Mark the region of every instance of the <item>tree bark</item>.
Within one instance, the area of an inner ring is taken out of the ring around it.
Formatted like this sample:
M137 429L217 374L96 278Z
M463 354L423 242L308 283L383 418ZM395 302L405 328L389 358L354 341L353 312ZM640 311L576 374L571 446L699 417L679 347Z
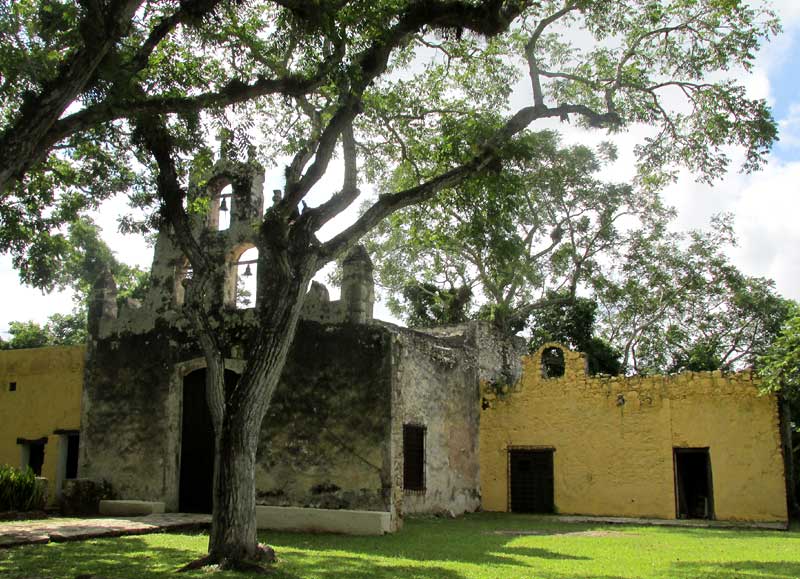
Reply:
M215 466L212 523L207 561L219 563L223 568L251 570L271 555L257 541L255 466L262 422L278 384L295 334L307 287L318 267L315 253L310 251L296 259L287 277L265 267L258 270L268 269L268 276L274 276L259 308L261 315L244 371L235 387L226 387L223 380L214 380L215 386L224 388L224 408L219 421L215 420Z
M236 563L246 561L256 562L261 558L258 549L255 503L255 461L261 423L260 417L240 411L234 417L226 413L221 430L216 437L212 524L209 542L209 556L221 562Z

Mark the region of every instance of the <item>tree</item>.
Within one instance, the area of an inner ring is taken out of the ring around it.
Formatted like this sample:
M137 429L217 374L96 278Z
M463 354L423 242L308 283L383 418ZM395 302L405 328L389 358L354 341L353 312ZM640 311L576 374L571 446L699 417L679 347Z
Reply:
M575 301L579 289L596 275L601 262L615 259L631 233L625 229L633 225L650 228L670 215L655 192L601 181L594 176L614 154L613 148L605 144L598 153L584 146L560 147L558 135L550 131L524 133L506 147L502 169L482 175L445 191L432 200L395 213L372 231L369 247L382 285L390 290L389 308L412 324L418 320L419 295L442 298L430 288L456 295L459 291L474 297L472 310L461 315L489 318L510 334L523 329L533 310L544 306L555 291L565 303ZM401 166L391 185L416 179ZM444 162L446 153L438 152Z
M45 346L64 345L79 345L84 343L86 339L86 319L85 312L68 314L55 314L49 317L47 323L43 326L31 321L26 322L10 321L9 333L12 338L8 341L0 340L0 349L17 349L36 348Z
M755 363L757 358L776 337L789 310L789 301L776 294L771 280L746 276L731 264L724 252L725 247L735 243L731 215L714 218L710 231L692 231L687 234L663 230L639 231L626 249L624 257L613 269L596 278L593 290L600 306L598 320L600 335L621 349L623 366L635 373L669 373L691 370L739 369Z
M713 71L750 66L757 45L779 29L772 13L739 0L720 2L591 1L464 0L323 2L208 0L85 0L75 3L52 0L0 0L0 96L0 195L0 240L30 284L48 285L53 255L64 241L57 227L113 193L130 189L138 206L152 208L146 225L168 230L189 260L193 274L183 305L207 361L207 390L217 448L213 519L207 562L242 568L261 555L256 541L254 467L259 428L278 382L311 276L395 211L434 198L438 193L501 166L507 145L533 122L568 118L590 127L618 130L644 122L655 130L639 149L643 181L659 181L678 162L711 177L728 164L721 146L736 143L746 148L748 170L761 163L777 132L765 102L749 100L734 82L706 80ZM289 156L282 195L264 214L258 238L260 283L266 290L255 315L265 331L252 337L250 356L236 389L224 389L222 352L213 328L220 320L218 292L221 256L190 228L190 212L203 205L187 202L191 173L200 174L210 158L203 140L223 126L231 130L227 151L244 156L252 141L251 157ZM376 181L395 172L398 162L421 169L413 185L385 191L352 225L321 243L316 232L358 198L360 180ZM335 153L340 150L345 175L340 189L298 216L300 205L328 171ZM448 164L425 163L414 143L422 134L433 133L441 150L454 149ZM532 97L520 110L504 113L520 65L527 69ZM585 51L569 43L571 30L592 39ZM668 109L664 98L675 94L686 101L683 111ZM474 122L483 127L479 133L461 130Z
M72 221L61 245L63 251L45 256L53 265L53 273L46 274L52 287L73 289L75 306L70 314L52 314L43 326L32 321L25 322L11 321L9 331L12 337L7 343L0 340L0 349L16 349L58 345L76 345L85 343L87 335L87 314L92 285L100 274L106 271L110 272L118 288L118 301L120 305L128 299L142 300L149 289L149 273L137 267L128 266L115 258L112 251L100 236L100 230L88 217Z
M800 400L800 307L794 304L777 337L759 359L759 372L764 390L769 392L780 393L785 399L793 401L796 405Z
M534 351L547 342L559 342L586 354L587 360L587 370L590 375L598 374L619 375L624 369L621 362L621 353L605 340L595 335L595 328L597 312L597 304L594 299L583 297L574 297L551 291L532 308L529 323L531 331L530 350Z

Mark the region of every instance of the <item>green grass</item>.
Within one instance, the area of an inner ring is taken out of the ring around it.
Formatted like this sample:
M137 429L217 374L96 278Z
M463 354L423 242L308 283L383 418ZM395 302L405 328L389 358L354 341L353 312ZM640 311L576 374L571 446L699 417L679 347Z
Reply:
M408 579L555 579L732 578L795 579L800 577L800 532L724 530L555 523L521 515L479 514L456 520L432 519L407 520L402 532L384 537L366 537L281 533L264 534L261 539L276 548L279 559L273 578L285 579L345 578L362 579L401 578ZM0 577L72 579L78 574L96 574L109 579L174 578L175 569L205 552L206 535L157 534L82 542L25 546L0 551ZM195 571L178 577L209 577L208 571ZM244 574L218 572L214 578L240 577ZM515 536L507 531L525 531L537 534Z

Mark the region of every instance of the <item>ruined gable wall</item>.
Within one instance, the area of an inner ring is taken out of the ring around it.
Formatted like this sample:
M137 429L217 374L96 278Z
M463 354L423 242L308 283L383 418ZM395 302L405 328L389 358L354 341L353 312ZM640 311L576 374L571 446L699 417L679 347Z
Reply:
M500 512L508 509L508 447L513 446L554 447L555 504L557 512L596 515L647 516L670 519L676 517L673 447L710 447L715 509L717 519L765 521L785 521L787 516L776 397L759 395L751 372L724 375L719 372L686 373L667 377L587 377L583 355L565 350L566 370L563 378L542 378L540 362L541 351L525 359L523 379L513 387L487 387L482 395L489 407L481 412L480 429L482 508Z

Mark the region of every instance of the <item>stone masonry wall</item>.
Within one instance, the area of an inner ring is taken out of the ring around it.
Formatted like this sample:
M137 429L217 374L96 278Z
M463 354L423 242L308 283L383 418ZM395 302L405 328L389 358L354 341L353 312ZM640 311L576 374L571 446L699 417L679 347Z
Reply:
M565 350L566 374L559 378L543 378L541 370L541 352L552 343L525 359L523 379L514 386L487 385L483 394L485 410L481 411L480 448L482 507L492 512L508 510L508 448L513 446L554 447L555 505L558 513L598 515L644 516L670 519L676 517L673 449L677 447L709 447L716 518L724 520L783 521L787 519L782 452L779 433L777 402L775 396L759 395L751 372L724 375L719 372L685 373L673 376L635 377L588 377L585 373L585 360L581 354Z
M459 514L476 510L479 506L478 437L478 383L473 352L464 347L463 336L452 339L438 338L408 330L399 330L394 340L393 357L395 362L392 425L392 440L396 485L401 495L402 513L443 512ZM425 426L425 491L402 491L403 473L403 424Z
M312 322L301 322L273 403L263 425L257 472L258 503L269 504L386 510L389 506L389 426L390 406L389 339L386 329L352 325L325 326ZM151 332L116 334L94 341L83 399L80 477L109 480L121 498L165 501L169 510L177 509L179 494L183 376L205 365L195 342L175 326L160 324ZM225 366L239 373L244 365L242 353L247 351L245 337L252 323L250 311L231 312L226 332L233 336L225 342L233 344Z

